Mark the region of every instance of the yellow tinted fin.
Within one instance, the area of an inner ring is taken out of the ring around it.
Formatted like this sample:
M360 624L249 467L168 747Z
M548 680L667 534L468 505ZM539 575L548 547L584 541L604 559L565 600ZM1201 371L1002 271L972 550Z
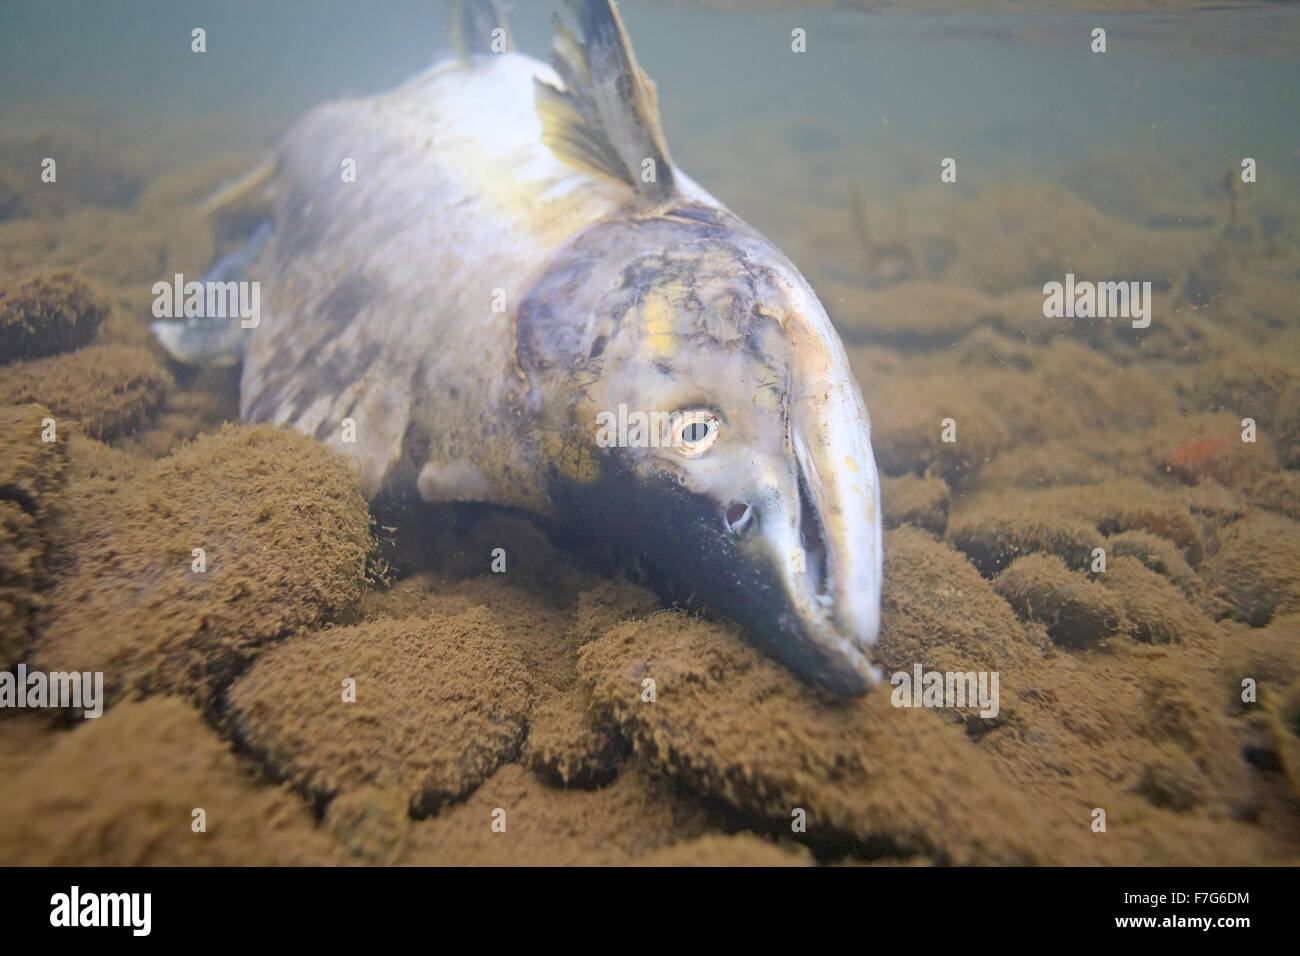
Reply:
M559 160L589 171L615 179L647 195L660 197L674 190L674 174L660 123L655 86L639 66L625 28L612 0L568 0L568 5L581 29L582 41L557 17L552 63L563 84L563 90L538 79L536 87L536 104L543 126L543 139Z

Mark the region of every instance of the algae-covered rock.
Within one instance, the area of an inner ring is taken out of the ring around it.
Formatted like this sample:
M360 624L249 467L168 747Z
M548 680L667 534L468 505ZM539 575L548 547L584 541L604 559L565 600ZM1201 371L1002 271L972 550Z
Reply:
M1205 802L1206 786L1203 775L1192 760L1184 754L1178 754L1144 764L1134 790L1154 806L1185 812Z
M1040 552L1056 556L1073 568L1088 568L1094 549L1104 546L1104 539L1096 528L1086 521L1052 513L1044 508L1035 508L1031 500L1019 501L1012 495L987 505L972 505L953 517L949 522L948 536L957 549L965 553L984 575L990 576L1004 569L1020 556Z
M1209 632L1210 621L1186 600L1184 593L1170 580L1147 567L1135 558L1121 555L1109 562L1105 573L1097 575L1097 580L1120 601L1130 636L1139 641L1156 644L1178 643Z
M52 413L38 405L0 406L0 446L5 450L0 459L0 669L5 669L25 658L35 634L34 612L45 605L57 504L65 480L67 440L46 440L51 434L45 425Z
M629 582L615 579L602 581L595 585L580 592L575 613L575 638L579 644L584 644L601 636L613 626L627 620L645 617L662 607L660 600L652 592Z
M248 428L230 426L186 446L122 482L111 498L87 496L80 512L70 518L69 566L54 591L36 658L57 670L100 670L113 697L129 689L144 693L180 692L206 703L235 677L267 642L344 617L355 610L365 584L367 555L371 548L368 510L348 461L305 436L267 426Z
M448 802L464 798L504 762L517 757L525 735L534 685L531 676L484 611L476 610L455 617L432 620L384 620L297 637L266 653L228 692L229 718L237 738L275 773L322 800L365 786L401 789L415 817L433 814Z
M1290 793L1295 798L1300 798L1300 678L1275 697L1268 711L1269 723L1280 768L1286 776Z
M0 781L0 864L32 866L302 865L343 862L330 840L316 830L308 806L285 789L262 786L192 708L172 697L124 704L65 733L17 775Z
M1064 485L1036 490L989 491L968 501L950 519L948 535L963 551L969 546L972 559L984 570L1027 550L1055 553L1074 568L1090 567L1091 549L1103 545L1096 535L1109 536L1132 530L1144 531L1173 542L1194 567L1202 561L1205 551L1205 535L1192 510L1200 489L1156 487L1131 477L1084 485Z
M1237 419L1251 418L1259 429L1276 444L1282 465L1293 469L1300 465L1300 384L1291 365L1285 364L1275 356L1239 349L1228 357L1209 364L1198 377L1197 396L1207 409L1223 409ZM1288 308L1293 309L1293 293Z
M949 512L949 488L940 478L925 478L909 474L894 478L881 476L881 501L883 526L888 530L907 523L942 536L946 531Z
M579 687L539 703L532 715L530 731L522 761L541 777L557 785L590 788L606 783L615 776L628 748L612 724L594 717L590 712L587 696Z
M397 862L404 851L410 824L408 795L399 787L378 787L366 786L340 794L330 801L323 820L323 826L353 858L365 863L387 865Z
M75 420L83 431L93 437L108 440L129 433L158 408L172 382L171 376L147 349L118 345L94 345L72 352L15 364L0 369L0 401L11 403L38 402L47 406L60 418Z
M414 865L541 866L629 864L671 843L703 835L711 830L707 813L696 803L679 794L672 782L635 763L609 785L596 790L561 790L546 784L518 764L507 764L485 781L469 799L411 827L402 863Z
M1010 830L997 821L1013 818L1032 822L1032 815L956 725L925 710L895 708L885 687L850 701L836 701L800 682L787 669L761 655L729 627L690 619L676 612L660 612L645 620L623 623L581 650L581 672L596 705L615 720L641 757L705 795L724 801L760 825L789 827L797 819L806 819L807 838L831 851L868 857L924 855L957 863L1050 860L1053 848L1032 823Z
M1008 719L1015 686L1023 680L1024 670L1042 657L1039 648L1030 642L1011 609L961 553L913 528L905 527L885 534L881 635L873 651L874 660L884 668L886 680L901 672L912 676L917 665L924 671L999 673L1001 705L997 717L981 717L981 707L972 701L954 711L971 733L987 731L995 721Z
M21 211L28 214L59 213L87 204L125 207L136 197L144 181L143 168L126 156L102 129L88 129L72 123L27 129L21 136L9 130L0 142L0 158L17 173L22 190ZM42 179L46 159L54 160L57 179L51 183Z
M1216 482L1228 487L1237 487L1250 484L1277 469L1277 458L1273 442L1268 434L1257 433L1253 442L1241 441L1242 427L1238 416L1227 413L1199 415L1176 419L1153 430L1150 454L1156 467L1189 484Z
M571 631L572 611L555 603L556 595L516 582L509 571L502 574L490 573L468 578L450 577L431 572L409 575L386 589L371 589L363 598L362 618L370 620L386 617L400 619L411 617L426 621L462 615L475 609L538 681L539 700L576 681L577 645ZM489 549L479 552L490 559ZM418 533L425 534L425 526L419 526Z
M813 861L807 850L796 844L779 844L748 833L732 834L708 834L694 839L680 842L648 854L637 862L641 866L686 867L698 866L707 867L786 867L809 866Z
M1108 556L1134 558L1150 569L1166 577L1190 596L1201 589L1200 579L1187 561L1183 553L1169 540L1142 530L1129 530L1110 536L1105 543Z
M866 398L872 417L872 443L879 468L884 475L897 476L909 473L938 475L952 485L969 482L1008 442L1008 433L999 416L963 383L947 375L871 383Z
M1228 600L1241 619L1255 626L1265 625L1275 614L1285 614L1300 610L1300 524L1278 515L1257 515L1232 523L1220 536L1220 550L1212 561L1211 585Z
M75 273L63 271L47 274L41 274L0 286L0 364L42 357L83 347L92 341L100 324L108 314L109 308Z
M1104 588L1081 573L1069 570L1059 558L1045 554L1031 554L1016 560L993 580L994 589L1023 617L1042 622L1055 644L1077 647L1114 633L1124 621L1122 603Z
M1257 479L1247 490L1247 496L1252 503L1259 507L1282 514L1294 520L1300 521L1300 472L1290 471L1277 471Z

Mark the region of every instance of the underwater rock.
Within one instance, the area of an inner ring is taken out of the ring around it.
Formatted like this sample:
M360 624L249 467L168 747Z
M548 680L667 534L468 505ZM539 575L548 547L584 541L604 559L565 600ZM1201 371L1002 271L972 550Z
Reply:
M165 457L204 432L217 430L223 423L239 421L237 390L238 369L213 369L199 373L204 380L189 385L196 390L169 389L160 407L146 424L115 444L121 449L153 459Z
M1065 540L1076 540L1059 555L1073 565L1084 540L1092 541L1092 534L1083 532L1078 522L1088 525L1101 535L1112 535L1131 530L1145 531L1173 542L1195 568L1204 557L1205 545L1202 529L1190 509L1198 488L1161 489L1135 478L1115 477L1108 481L1085 485L1062 485L1031 491L1026 490L990 491L964 503L960 512L952 515L948 535L953 539L968 526L978 526L984 516L996 526L1005 520L1014 528L1020 515L1031 515L1051 541L1056 532L1050 532L1052 524L1069 530ZM1090 567L1090 561L1080 558L1077 567Z
M1112 535L1106 539L1105 548L1110 558L1123 557L1134 558L1153 571L1166 577L1176 585L1189 597L1201 591L1201 580L1180 550L1169 540L1142 530L1131 530Z
M1017 445L1012 452L1001 455L982 469L979 478L981 488L1010 488L1030 490L1043 489L1060 485L1087 485L1113 480L1117 467L1109 447L1101 448L1079 442L1075 437Z
M1300 643L1300 613L1275 615L1264 627L1253 627L1245 623L1227 620L1220 623L1222 656L1218 669L1220 675L1222 699L1230 705L1235 714L1256 708L1256 704L1266 704L1286 686L1300 677L1300 655L1295 652ZM1243 683L1247 679L1254 685L1256 701L1250 704L1243 699Z
M1257 507L1276 512L1296 521L1300 521L1300 473L1293 471L1278 471L1263 476L1256 481L1245 491L1250 502Z
M1134 790L1155 807L1167 808L1180 812L1186 812L1202 804L1205 799L1205 784L1203 776L1190 758L1184 754L1178 754L1169 759L1150 762L1143 766Z
M1147 567L1136 558L1120 555L1109 562L1105 573L1095 578L1120 601L1130 636L1135 640L1155 644L1179 643L1195 636L1208 634L1210 622L1186 600L1183 592L1166 577Z
M967 555L984 576L991 576L1006 568L1020 556L1040 552L1056 556L1071 568L1084 569L1090 566L1094 549L1104 546L1104 538L1095 528L1086 522L1032 506L1033 501L1025 496L1008 495L986 502L980 501L969 503L949 520L948 537L956 548Z
M1079 572L1069 570L1058 556L1036 553L1017 559L993 580L993 588L1023 617L1043 623L1053 641L1059 645L1077 647L1112 634L1124 624L1123 609L1119 601L1098 584Z
M1001 709L995 718L980 717L980 706L973 704L953 710L971 733L979 733L1008 718L1015 687L1021 680L1025 669L1041 658L1040 650L1027 640L1023 628L1011 609L962 554L917 529L905 527L884 535L885 568L882 601L882 632L874 651L874 660L884 669L886 682L897 672L912 675L916 664L924 671L959 672L1000 672Z
M69 551L84 531L83 515L111 508L116 504L109 499L127 487L130 479L153 464L151 460L105 444L74 429L59 434L62 440L66 434L67 456L66 479L52 535L56 548Z
M595 704L617 722L639 756L703 794L726 802L757 823L785 828L806 817L807 839L828 852L868 857L924 855L959 863L1049 860L1053 848L1032 822L1011 831L996 820L1032 821L1032 815L957 725L924 710L893 708L887 686L853 700L833 700L805 684L744 641L731 627L689 618L667 610L645 620L623 623L582 649L580 669Z
M986 322L994 312L991 301L976 289L918 281L905 281L878 289L867 289L843 283L829 283L820 288L823 303L846 340L857 343L871 343L905 351L949 348L961 340L966 333Z
M1300 525L1279 515L1259 514L1247 517L1228 526L1220 535L1220 549L1211 562L1210 585L1231 604L1239 618L1254 626L1266 625L1275 614L1286 614L1300 610Z
M523 762L541 777L557 785L592 789L613 779L629 749L612 724L592 718L587 695L579 687L537 704L533 712L528 739L523 755Z
M574 636L579 645L583 645L601 636L612 627L627 620L642 618L662 608L662 603L653 593L632 583L617 579L601 580L598 584L579 593L575 615Z
M62 711L7 709L0 720L0 781L9 781L23 772L60 740L66 725L66 713Z
M904 382L874 381L864 395L871 412L873 448L880 471L885 475L898 476L909 473L938 475L954 486L968 481L1009 442L1007 430L997 414L973 393L966 384L946 375L912 378ZM954 441L944 441L945 429L949 429Z
M21 772L0 782L0 864L48 866L303 865L343 862L328 838L316 830L307 805L286 790L255 784L246 764L236 757L191 707L174 698L158 697L142 702L128 702L59 736ZM195 809L202 809L206 832L195 832Z
M363 786L397 788L406 795L411 816L428 816L449 802L465 798L503 763L516 758L525 737L534 681L485 611L479 608L457 616L426 621L385 619L296 637L265 653L227 694L229 722L237 738L275 773L322 801Z
M985 187L972 199L953 205L944 230L957 245L954 263L945 273L945 279L996 294L1052 281L1064 281L1066 271L1093 281L1113 276L1162 282L1202 250L1204 238L1193 230L1148 229L1103 213L1062 186L1018 180ZM1041 307L1035 325L1043 326Z
M10 281L21 280L35 271L47 270L55 265L48 258L59 242L59 232L54 221L48 220L26 219L0 220L0 277Z
M453 617L477 608L538 682L537 690L539 700L575 684L577 671L577 646L570 632L572 611L554 602L561 595L549 594L542 588L524 585L528 578L516 581L511 570L461 578L426 572L409 575L386 589L370 589L364 597L362 617L367 621L386 616L396 619L414 617L423 620ZM447 529L432 531L426 523L416 524L417 534L442 537ZM479 547L480 571L492 562L490 547ZM506 541L511 555L516 545Z
M69 569L59 578L35 655L52 670L103 670L110 701L129 689L140 693L177 692L209 704L267 642L341 618L355 610L365 584L367 555L371 548L368 510L348 461L306 436L267 426L251 428L228 426L125 478L112 496L87 494L74 498L80 509L69 516Z
M28 215L62 213L82 205L128 206L139 192L144 180L143 169L127 160L102 137L72 124L45 129L20 139L8 135L0 143L0 159L17 172L23 185L21 210ZM56 161L57 185L42 181L43 162L47 157Z
M34 613L45 604L53 528L57 515L57 500L64 483L67 464L67 439L50 442L42 441L43 421L52 415L46 407L32 405L0 406L0 447L5 448L0 460L0 670L6 670L24 658L34 638Z
M947 528L949 505L949 489L941 479L920 477L909 474L894 478L881 476L881 502L884 529L894 529L906 523L942 536Z
M1276 454L1267 434L1257 435L1256 440L1248 443L1241 440L1242 427L1237 416L1224 413L1212 413L1181 418L1160 428L1151 455L1156 466L1189 484L1198 484L1213 480L1231 488L1244 485L1278 469Z
M390 865L396 863L404 851L410 824L408 795L399 787L384 788L367 786L341 793L329 802L323 821L323 828L340 843L351 857L367 864Z
M1300 798L1300 678L1275 697L1269 709L1269 721L1274 745L1280 767L1287 779L1290 793L1293 798Z
M990 753L1008 782L1033 802L1033 811L1067 847L1061 852L1075 862L1135 865L1165 861L1192 862L1260 860L1279 856L1267 850L1275 838L1252 826L1229 824L1252 795L1251 772L1243 760L1239 724L1228 711L1214 665L1219 635L1194 635L1178 645L1151 645L1128 640L1110 640L1103 653L1049 653L1016 693L1014 720L981 738L980 748ZM1184 794L1194 793L1198 812L1185 820L1171 806L1157 807L1137 788L1147 766L1151 766L1152 795L1158 785L1175 790L1174 772L1186 777ZM1088 812L1095 807L1105 808L1109 821L1105 839L1088 831ZM1189 845L1159 835L1180 832Z
M543 866L578 865L593 866L626 864L671 843L702 835L711 830L706 812L695 802L677 795L671 782L633 762L609 785L593 791L556 789L544 783L518 764L507 764L485 781L466 802L450 806L436 817L412 824L404 865Z
M1223 409L1237 420L1239 438L1242 418L1252 418L1256 423L1258 432L1272 439L1283 467L1294 469L1300 467L1300 382L1290 367L1276 361L1276 357L1263 353L1252 354L1237 347L1229 357L1209 364L1201 370L1197 380L1197 398L1207 410ZM1287 314L1294 315L1294 292L1288 292Z
M56 246L50 252L46 261L53 266L68 266L112 286L139 290L148 296L146 305L151 307L154 301L153 284L159 281L171 283L177 273L194 280L201 278L213 260L215 250L211 230L195 209L177 208L159 220L144 219L137 213L88 206L73 212L60 220Z
M74 419L92 437L109 440L130 432L159 407L167 390L172 384L172 377L145 348L118 345L91 345L73 352L13 364L0 369L0 401L11 403L38 402L47 406L60 418Z
M1167 539L1179 547L1194 568L1204 557L1204 537L1190 507L1194 488L1184 492L1167 492L1140 481L1121 479L1099 486L1054 489L1044 495L1042 502L1047 507L1057 508L1090 521L1103 533L1108 535L1127 530L1143 530Z
M811 855L806 848L790 842L779 844L748 833L731 834L709 834L690 840L682 841L652 852L637 861L640 866L663 867L744 867L785 867L808 866L814 864Z
M0 286L0 364L26 359L39 358L80 348L90 343L109 310L108 305L100 298L72 271L36 275Z

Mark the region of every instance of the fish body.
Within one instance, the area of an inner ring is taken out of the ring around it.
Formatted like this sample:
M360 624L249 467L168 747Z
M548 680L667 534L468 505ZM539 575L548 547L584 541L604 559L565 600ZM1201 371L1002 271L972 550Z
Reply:
M439 502L486 502L524 509L629 548L679 594L692 594L746 626L762 645L806 678L838 694L860 693L875 679L868 652L878 630L881 552L878 492L866 411L841 344L813 290L781 251L672 164L660 129L653 85L642 73L612 2L571 2L583 39L560 23L553 64L488 45L487 26L505 21L483 0L466 19L480 34L469 50L383 95L320 105L286 133L269 174L274 232L250 273L264 288L260 326L242 332L241 414L244 420L294 426L356 459L367 494ZM184 334L171 326L159 335L179 355Z
M525 457L529 438L515 427L527 387L514 362L516 309L557 251L590 225L639 211L636 195L623 185L562 163L544 143L534 99L535 82L559 82L553 69L530 56L509 52L446 61L385 95L318 106L288 132L278 153L274 246L256 274L269 290L270 319L250 337L241 380L241 415L246 421L290 424L357 458L369 494L407 480L414 464L427 501L489 500L546 512L545 498ZM426 462L401 461L411 417L433 447ZM343 442L339 423L349 416L359 423L355 442ZM343 183L343 162L355 162L356 181ZM718 205L696 186L700 201Z

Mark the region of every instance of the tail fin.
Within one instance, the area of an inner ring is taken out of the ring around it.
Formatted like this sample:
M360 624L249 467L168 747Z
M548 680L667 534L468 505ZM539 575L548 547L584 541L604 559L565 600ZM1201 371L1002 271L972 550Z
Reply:
M499 53L513 50L514 46L505 15L499 0L448 0L449 29L458 55L461 59L467 59L472 54Z
M222 318L196 317L180 321L155 321L150 326L158 342L171 357L181 363L203 367L231 367L241 363L248 338L248 330L243 327L238 316ZM224 283L241 281L271 238L272 227L269 221L261 224L241 249L220 259L203 278L204 283Z
M543 139L560 161L612 178L648 195L659 198L673 192L674 174L660 122L655 86L639 66L623 23L612 0L568 0L568 5L582 31L582 41L557 17L552 62L563 83L563 90L539 80L536 86L536 105L543 124Z

